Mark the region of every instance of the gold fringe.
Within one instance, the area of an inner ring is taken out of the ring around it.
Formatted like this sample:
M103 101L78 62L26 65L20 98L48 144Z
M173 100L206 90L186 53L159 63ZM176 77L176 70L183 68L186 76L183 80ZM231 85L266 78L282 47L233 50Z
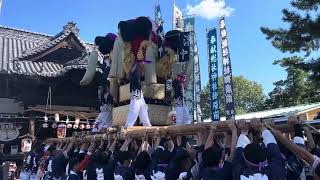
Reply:
M124 71L126 76L128 77L129 72L133 62L133 56L131 44L130 42L125 42L124 45L124 58L123 65Z
M145 58L146 50L148 46L150 43L149 41L145 40L141 42L139 48L137 55L137 60L140 61L144 60Z
M156 73L159 77L167 79L170 79L172 75L172 69L174 64L177 61L175 52L170 48L167 48L166 46L165 50L166 54L160 59L158 61L156 64Z

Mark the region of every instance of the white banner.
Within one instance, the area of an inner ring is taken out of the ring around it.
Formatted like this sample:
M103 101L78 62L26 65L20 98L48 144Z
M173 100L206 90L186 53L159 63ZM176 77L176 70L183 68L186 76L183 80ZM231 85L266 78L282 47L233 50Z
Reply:
M178 30L183 31L183 16L181 11L175 4L174 2L173 9L173 28L174 30Z

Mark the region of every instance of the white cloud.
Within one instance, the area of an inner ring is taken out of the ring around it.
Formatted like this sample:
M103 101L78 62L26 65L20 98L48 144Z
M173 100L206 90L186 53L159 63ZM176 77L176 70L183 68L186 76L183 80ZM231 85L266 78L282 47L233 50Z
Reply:
M193 6L191 5L187 5L187 14L190 15L194 15L199 16L206 19L210 20L214 18L220 17L224 15L225 16L230 16L233 12L234 10L235 9L227 6L226 5L224 0L202 0L200 3Z

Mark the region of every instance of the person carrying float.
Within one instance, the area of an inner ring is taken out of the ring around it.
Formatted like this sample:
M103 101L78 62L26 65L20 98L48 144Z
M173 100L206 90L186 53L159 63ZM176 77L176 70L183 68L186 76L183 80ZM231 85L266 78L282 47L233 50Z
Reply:
M189 113L188 107L187 107L185 102L184 101L184 87L186 82L186 78L185 74L181 73L177 75L176 79L172 81L173 92L174 96L173 97L173 110L171 113L172 116L175 116L175 124L178 125L191 124L191 117Z
M110 85L109 81L104 82L106 83L98 87L98 99L100 112L95 123L95 126L92 131L95 132L100 132L104 129L112 126L112 113L113 97L111 96L109 91Z
M109 33L105 36L97 36L95 39L95 45L93 50L89 56L89 62L93 61L96 65L99 54L98 51L102 54L102 77L98 89L98 105L100 111L96 123L95 121L95 126L92 131L95 132L101 132L103 128L112 127L112 110L113 98L110 94L110 83L107 79L110 71L111 57L111 53L113 49L114 42L117 36L113 33ZM87 79L84 78L81 82L85 84L92 82L93 76ZM96 66L93 66L87 70L92 69L91 71L95 72ZM89 79L91 81L85 81Z
M139 115L139 118L144 126L150 127L151 125L150 120L148 114L148 108L146 103L144 99L141 87L141 65L137 61L132 67L130 71L129 77L130 85L130 100L129 111L127 119L125 126L127 128L134 126L135 123Z

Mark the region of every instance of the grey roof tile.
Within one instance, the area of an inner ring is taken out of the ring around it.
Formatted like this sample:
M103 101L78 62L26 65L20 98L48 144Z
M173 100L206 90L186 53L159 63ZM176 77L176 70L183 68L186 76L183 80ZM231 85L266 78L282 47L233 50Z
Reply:
M75 23L69 23L63 27L64 30L55 36L39 33L18 29L2 26L0 26L0 73L10 74L14 73L33 76L45 76L52 77L59 76L71 69L76 68L85 69L87 65L87 58L86 54L92 50L93 44L82 41L79 37L79 29L75 25ZM44 51L60 42L67 36L71 33L73 33L76 35L77 39L86 50L83 57L73 60L69 62L64 66L62 64L58 64L50 62L34 62L21 59L38 53ZM102 56L99 56L99 60L101 61Z

